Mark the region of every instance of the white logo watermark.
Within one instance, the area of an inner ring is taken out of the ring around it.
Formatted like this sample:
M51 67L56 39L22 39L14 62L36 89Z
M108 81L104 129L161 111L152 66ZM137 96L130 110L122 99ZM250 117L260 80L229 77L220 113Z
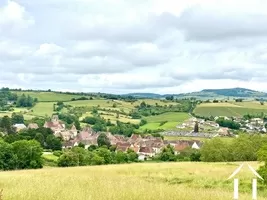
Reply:
M253 178L252 183L252 200L257 200L257 178ZM234 181L234 200L238 200L239 196L239 192L238 189L239 183L237 178L235 178ZM237 174L238 174L244 165L245 164L241 164L231 175L227 180L228 180L232 178ZM247 164L251 172L257 177L262 180L264 180L249 164Z

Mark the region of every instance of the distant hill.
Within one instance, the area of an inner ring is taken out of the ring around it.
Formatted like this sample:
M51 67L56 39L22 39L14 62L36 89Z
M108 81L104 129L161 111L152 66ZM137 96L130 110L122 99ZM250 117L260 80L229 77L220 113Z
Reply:
M128 94L124 94L124 96L132 96L138 98L157 98L157 99L161 98L165 98L165 95L162 95L154 93L132 93Z
M199 98L241 98L265 98L267 97L267 93L257 91L249 89L243 88L229 88L227 89L205 89L199 92L195 92L183 94L179 94L178 96L186 97L187 96Z
M178 98L187 98L194 97L199 99L218 98L216 99L235 98L263 98L263 99L267 98L267 93L257 91L249 89L243 88L228 88L224 89L205 89L201 91L197 92L186 93L176 94L166 94L162 95L153 93L135 93L127 94L133 96L140 98L164 98L172 95Z

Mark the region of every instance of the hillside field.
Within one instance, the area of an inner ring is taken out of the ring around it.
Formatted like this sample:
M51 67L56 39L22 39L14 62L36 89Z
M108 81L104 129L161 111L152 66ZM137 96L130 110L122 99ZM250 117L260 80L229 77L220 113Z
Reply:
M177 162L175 163L147 163L84 167L62 168L47 168L35 170L26 170L18 171L0 172L0 189L3 189L2 195L4 200L19 200L17 199L30 200L34 199L43 200L61 199L68 200L100 200L104 199L115 200L171 200L175 199L184 200L201 200L221 200L232 199L233 193L233 180L226 180L237 167L241 163L205 163ZM238 175L240 179L239 191L241 200L251 200L251 174L248 168L245 166ZM267 191L258 180L258 200L266 199ZM259 164L255 162L249 163L256 169Z
M159 115L151 116L144 118L146 119L148 123L141 127L139 128L144 129L154 130L159 129L169 130L176 129L176 126L184 121L189 118L189 114L188 113L174 112L169 112ZM166 123L161 126L160 125L161 122L165 122L163 121L167 121Z
M69 101L73 98L78 98L82 96L80 95L76 95L66 94L51 92L42 92L32 91L34 92L26 91L15 91L14 93L18 94L18 96L22 95L24 93L25 95L29 95L34 98L37 98L39 102L44 102L61 101Z
M195 108L194 113L200 116L207 116L205 117L212 116L229 116L229 117L233 116L240 117L246 114L256 114L267 113L267 104L261 105L260 102L254 101L249 101L245 102L237 102L217 103L204 103L200 104Z

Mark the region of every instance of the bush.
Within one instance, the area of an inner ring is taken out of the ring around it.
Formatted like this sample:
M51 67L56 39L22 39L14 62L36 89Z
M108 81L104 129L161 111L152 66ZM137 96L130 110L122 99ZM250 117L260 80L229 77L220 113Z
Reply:
M78 157L74 152L70 151L66 152L59 157L58 162L58 166L63 167L78 166L79 162L79 158Z
M62 151L56 150L58 151L54 151L53 154L54 155L58 157L59 157L64 153Z
M43 165L41 156L43 152L43 150L39 142L38 142L34 140L26 141L28 140L22 140L12 143L12 144L14 151L15 154L17 159L16 168L21 169L31 169L42 168Z

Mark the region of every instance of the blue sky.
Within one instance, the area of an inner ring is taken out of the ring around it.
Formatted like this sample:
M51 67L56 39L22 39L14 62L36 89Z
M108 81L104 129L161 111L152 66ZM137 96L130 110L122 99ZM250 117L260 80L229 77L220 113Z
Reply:
M49 89L65 91L102 92L120 93L137 92L172 93L190 92L210 88L219 88L242 87L263 91L267 91L267 72L266 68L267 58L267 2L263 0L243 1L217 0L190 0L184 1L166 0L54 0L38 1L34 0L0 0L0 87L5 86L14 88Z

